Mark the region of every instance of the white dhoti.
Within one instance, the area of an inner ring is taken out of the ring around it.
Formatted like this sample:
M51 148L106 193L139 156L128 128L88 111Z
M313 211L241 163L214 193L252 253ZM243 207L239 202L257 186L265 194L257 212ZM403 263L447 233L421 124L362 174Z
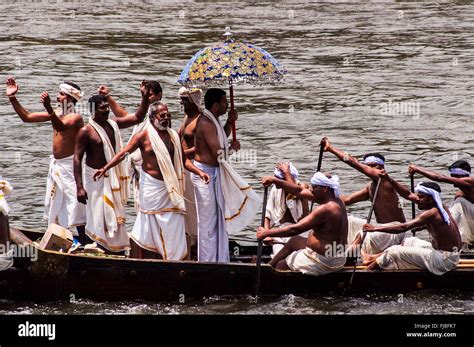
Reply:
M194 188L196 203L198 226L198 261L203 262L230 262L228 234L225 228L224 210L224 200L220 185L220 175L219 168L210 166L194 161L194 165L209 175L211 179L207 185L199 176L192 173L191 177Z
M377 264L383 269L393 269L397 270L410 269L418 269L427 270L436 275L441 275L455 268L459 262L460 258L460 251L452 252L437 250L432 247L431 243L414 237L409 237L404 240L403 245L399 245L390 247L383 252L381 256L377 258Z
M273 241L271 257L272 258L282 250L285 245L291 238L292 237L272 237L272 243ZM310 231L307 231L303 233L296 236L298 236L306 238L309 236ZM295 223L282 223L284 224L275 225L274 227L278 228L290 225Z
M455 200L450 208L450 212L453 218L456 222L458 226L461 236L462 241L470 244L474 244L474 204L468 200L462 197L455 199Z
M187 255L187 244L186 240L184 211L174 206L168 194L166 186L164 182L153 177L142 170L140 174L141 175L139 192L140 210L138 213L130 238L136 242L139 246L147 250L158 253L162 256L164 260L183 260Z
M371 233L366 233L366 237L362 246L362 251L363 251L369 254L375 254L383 252L386 249L392 246L396 245L400 245L406 236L406 233L394 234L385 233L381 232L369 232ZM348 218L348 245L352 244L356 238L358 234L362 235L363 231L363 227L366 222L366 220L349 215ZM374 225L391 225L399 223L397 221L392 223L381 224L379 223L371 223Z
M326 257L319 254L307 246L306 248L294 252L286 258L286 262L289 268L294 271L298 271L305 274L316 276L322 275L338 271L342 269L346 262L346 257Z
M85 165L84 176L84 187L88 196L87 205L87 221L85 229L86 233L90 238L109 250L115 252L123 251L129 248L129 240L125 226L125 219L123 215L117 215L114 210L115 204L120 202L120 196L115 203L105 195L105 178L103 177L94 182L92 177L96 170ZM113 194L121 195L120 192L115 192Z
M67 228L84 225L86 224L86 206L78 201L76 194L77 190L74 176L73 163L73 156L68 157L61 159L55 159L52 155L48 175L45 202L44 220L46 220L48 224L55 223Z
M194 191L194 187L191 178L191 173L186 171L184 182L184 195L186 210L185 222L186 228L186 232L188 240L188 244L191 248L196 242L197 240L197 216L196 203Z

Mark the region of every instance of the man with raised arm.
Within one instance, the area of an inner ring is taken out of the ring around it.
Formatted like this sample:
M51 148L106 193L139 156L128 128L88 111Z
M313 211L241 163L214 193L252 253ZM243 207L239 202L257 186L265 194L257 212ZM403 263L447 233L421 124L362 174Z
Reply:
M79 234L79 241L84 244L90 241L84 232L84 226L86 222L86 211L85 206L79 203L76 198L76 187L73 169L73 158L76 136L84 123L82 116L76 112L75 105L83 95L79 86L70 82L60 84L56 100L61 105L55 110L51 105L49 94L45 92L41 94L41 101L46 110L42 112L30 112L24 108L16 98L19 87L14 78L10 78L6 81L7 86L6 93L15 111L24 123L51 122L53 129L53 138L52 153L47 182L44 217L48 224L55 223L67 228L76 227Z
M449 167L450 176L443 175L411 164L408 169L410 174L418 173L434 181L451 184L460 190L456 194L455 200L451 206L450 211L459 228L463 242L470 244L474 244L474 179L471 175L471 166L466 160L458 160Z
M119 164L128 154L138 149L141 153L143 160L140 176L140 207L134 227L130 237L132 241L132 252L131 256L140 258L142 253L138 247L158 254L165 260L181 260L185 258L188 252L185 232L185 223L184 216L186 212L184 197L184 168L196 174L207 184L210 179L208 175L194 166L190 160L184 155L181 141L177 133L169 127L171 116L165 104L155 104L150 107L149 119L150 123L147 128L133 137L130 142L101 169L94 175L94 179L103 177L107 171Z
M337 158L370 178L369 184L363 189L346 196L340 196L346 206L363 201L372 201L379 177L380 170L384 169L385 160L384 156L378 153L369 153L364 156L364 162L362 163L347 153L335 147L330 143L328 138L323 138L321 142L325 151L334 154ZM399 201L399 197L397 193L390 183L382 180L374 206L374 214L378 223L383 223L406 222L405 217ZM405 236L403 233L394 235L382 233L373 233L366 236L362 250L371 254L378 253L393 245L400 244ZM349 215L349 234L348 243L360 244L362 237L362 229L366 220Z
M129 240L125 228L125 220L124 205L128 198L128 187L129 177L127 165L120 165L109 172L107 176L97 181L93 181L93 175L97 169L104 167L123 147L120 130L141 123L148 108L149 89L143 81L140 89L142 96L141 104L135 114L131 114L124 117L109 119L109 105L106 97L99 95L92 96L89 100L90 111L92 116L87 125L81 128L77 136L74 160L74 172L77 189L77 198L80 203L87 204L87 215L86 232L89 237L108 250L114 252L120 252L129 248ZM85 168L83 176L82 163L84 155L86 155Z
M345 254L348 232L348 223L345 205L340 198L339 176L332 176L317 172L311 179L312 190L303 187L271 176L263 177L262 182L265 186L273 184L278 188L301 199L306 199L314 201L320 205L295 224L290 224L274 229L270 229L259 227L257 231L257 237L260 241L268 237L291 237L280 252L271 260L269 264L279 270L292 270L315 276L322 275L340 270L344 267L346 260ZM296 236L308 230L312 230L307 238Z
M432 243L413 237L407 237L401 245L393 245L380 254L365 256L365 263L369 265L369 269L377 268L386 269L425 269L436 275L441 275L455 268L460 260L461 237L456 223L450 213L443 204L440 196L441 188L435 182L421 182L415 189L415 193L411 193L407 187L390 178L386 172L380 173L389 184L404 198L416 202L420 210L424 211L412 221L395 225L387 225L375 226L368 224L364 225L364 232L383 232L392 234L403 233L411 229L425 226L432 238Z
M211 183L206 185L195 173L191 175L195 193L198 218L198 261L213 262L229 262L229 254L228 234L240 231L254 219L261 201L259 197L252 189L238 174L232 167L228 161L228 146L227 139L230 133L232 122L237 119L236 111L230 111L225 126L220 125L219 117L227 111L228 105L225 90L212 88L205 93L205 109L197 122L195 133L195 151L194 164L211 177ZM232 142L231 148L236 150L240 149L239 141Z

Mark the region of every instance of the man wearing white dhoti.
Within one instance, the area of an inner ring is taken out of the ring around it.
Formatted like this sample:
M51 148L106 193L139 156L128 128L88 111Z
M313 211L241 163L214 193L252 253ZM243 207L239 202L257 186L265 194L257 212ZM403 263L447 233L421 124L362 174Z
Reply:
M294 224L307 215L308 215L308 203L306 199L300 199L291 194L288 194L282 189L272 186L268 198L265 217L265 228L267 229L286 226L290 224ZM309 188L307 185L298 181L299 174L296 168L290 163L278 163L274 173L275 177L299 185L301 185L305 188ZM272 245L272 258L279 252L290 239L289 237L275 237L271 238L267 238L264 242ZM309 230L299 235L308 238Z
M207 184L210 178L203 172L195 167L189 159L183 154L181 141L177 133L169 127L171 117L165 104L155 104L150 109L150 123L148 127L137 135L101 169L97 170L94 178L101 178L111 169L124 160L128 153L139 150L143 159L140 178L140 209L131 235L132 245L136 244L139 248L159 254L165 260L181 260L187 256L187 246L185 234L185 223L184 216L186 212L184 200L184 188L183 184L184 168L196 174ZM133 247L131 256L141 258L143 253Z
M474 244L474 179L471 175L471 166L466 160L458 160L449 167L450 176L443 175L435 172L430 171L414 165L409 165L409 172L412 174L418 173L434 181L448 183L459 189L459 190L456 194L455 200L451 206L450 211L459 228L463 242L471 245Z
M202 184L196 175L191 176L194 186L198 219L198 261L209 262L229 262L228 235L239 231L249 224L254 218L261 202L260 198L232 167L227 160L228 150L227 138L230 134L232 122L237 119L236 111L230 111L224 127L219 122L219 117L227 111L228 105L225 90L212 88L205 93L205 109L197 122L195 134L195 165L211 177L211 182L207 185ZM236 150L240 149L240 144L236 141L231 143L231 148Z
M86 220L85 207L77 202L75 183L73 177L73 158L76 135L84 124L82 116L75 109L75 105L81 98L83 94L76 84L69 82L60 83L57 100L60 105L59 109L53 110L49 94L45 92L41 94L41 100L47 112L28 112L15 97L20 86L11 77L7 81L7 95L15 111L23 121L29 123L46 122L51 121L53 128L53 153L48 174L45 204L44 218L49 224L54 222L66 228L77 227L80 242L85 243L88 239L84 233L84 227Z
M8 216L10 212L10 209L6 200L5 196L9 195L13 189L9 183L0 176L0 271L5 270L13 266L14 259L13 258L13 252L10 248L10 233L9 220Z
M122 147L122 141L119 129L130 127L142 121L148 107L148 87L142 83L140 90L142 95L142 101L136 113L125 117L109 119L109 106L107 100L104 96L96 95L88 99L92 115L88 124L80 130L77 137L74 161L74 171L77 190L77 198L80 203L87 204L87 212L86 233L93 240L106 249L112 252L120 252L129 248L129 240L125 228L125 219L124 206L128 197L128 189L129 177L127 165L121 165L110 171L108 176L96 181L92 180L95 170L105 166ZM83 182L82 160L85 153L86 158Z
M401 195L417 203L419 208L425 211L412 221L391 226L374 226L367 223L364 227L364 231L371 232L401 233L417 227L426 226L432 238L432 243L427 242L413 237L406 238L402 245L391 246L382 253L366 258L366 263L370 264L369 269L377 268L386 269L422 269L427 270L436 275L441 275L455 268L460 260L461 239L457 225L450 213L443 204L440 197L441 189L438 184L431 182L422 182L415 189L415 193L411 193L407 188L394 182L394 186Z
M344 204L340 198L339 176L327 176L320 172L316 172L311 179L312 190L297 185L274 177L263 177L262 182L265 186L274 184L279 188L302 199L314 200L319 205L305 217L296 223L274 229L268 229L260 227L257 230L257 237L260 241L266 237L292 237L279 253L268 264L280 270L292 270L315 276L323 275L340 270L345 265L346 259L344 252L347 240L348 225L346 209ZM311 230L307 239L296 235Z
M143 83L147 85L150 91L148 99L149 105L147 113L143 120L138 124L134 126L129 141L131 140L133 136L144 130L148 126L149 122L148 121L150 113L150 107L161 102L162 98L162 89L161 84L157 81L148 81L144 80ZM139 176L142 164L142 158L139 150L136 150L128 156L129 164L132 173L131 182L133 189L133 194L135 211L138 213L139 209ZM118 104L112 96L108 87L102 84L98 89L98 94L106 97L112 112L113 112L116 117L125 117L130 115L122 106Z

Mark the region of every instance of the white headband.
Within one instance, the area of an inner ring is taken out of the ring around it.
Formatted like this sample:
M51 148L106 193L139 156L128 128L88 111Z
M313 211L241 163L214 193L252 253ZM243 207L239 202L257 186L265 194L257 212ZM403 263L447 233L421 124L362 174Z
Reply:
M72 97L77 101L79 101L83 96L83 92L82 92L74 87L66 83L62 83L59 87L59 90Z
M334 175L330 178L326 177L323 173L319 172L316 172L311 179L311 184L313 185L329 187L329 188L333 189L334 193L336 197L339 197L341 193L339 182L339 177L336 175Z
M457 168L453 168L449 169L450 174L452 174L462 176L470 176L471 173L469 171L456 167Z
M423 194L432 196L436 203L438 208L442 214L443 218L448 225L450 225L450 219L448 214L444 208L441 199L440 193L437 191L433 189L429 188L425 186L420 183L416 186L415 191L417 193L421 193Z
M178 93L180 98L181 97L188 97L198 108L199 112L203 112L203 108L201 103L202 95L202 90L198 88L191 88L181 87Z
M384 161L382 159L375 156L369 156L364 159L364 164L368 165L369 164L373 164L384 165Z
M297 180L299 178L299 174L296 168L290 163L289 162L290 173L293 178ZM274 173L275 176L280 179L284 179L284 175L282 171L277 168L275 168Z

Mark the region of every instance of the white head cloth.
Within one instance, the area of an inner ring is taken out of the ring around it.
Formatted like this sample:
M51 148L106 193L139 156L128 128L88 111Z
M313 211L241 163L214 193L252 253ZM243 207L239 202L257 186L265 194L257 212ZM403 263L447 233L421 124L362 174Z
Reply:
M74 87L66 83L62 83L61 85L60 83L59 89L62 93L63 92L72 97L77 101L79 101L83 96L83 92L82 92Z
M299 174L297 170L292 164L293 163L289 163L290 173L292 177L296 180L299 178ZM276 168L275 167L274 174L275 176L280 179L284 179L284 175L282 171L280 169Z
M450 225L450 219L448 214L444 208L442 202L441 197L439 192L435 190L422 185L420 182L415 188L415 192L417 193L421 193L426 195L430 195L435 201L439 210L442 214L443 218L448 225Z
M198 108L199 112L203 112L203 108L201 103L202 97L202 90L198 88L191 88L181 87L179 90L179 97L188 97L192 103L193 102Z
M454 175L465 176L470 176L471 173L468 171L461 168L455 167L457 168L453 168L449 169L450 174Z
M319 172L316 172L311 179L311 184L314 185L329 187L333 190L336 197L339 197L341 193L339 182L339 177L336 175L334 175L330 178L326 177L323 173Z
M374 156L369 156L364 159L364 164L368 165L369 164L374 164L383 165L385 164L383 160L381 158Z

